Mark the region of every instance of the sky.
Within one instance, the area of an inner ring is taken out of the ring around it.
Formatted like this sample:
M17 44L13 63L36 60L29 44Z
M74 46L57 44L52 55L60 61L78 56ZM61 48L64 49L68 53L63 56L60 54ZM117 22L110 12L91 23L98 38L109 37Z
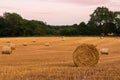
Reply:
M108 8L113 11L120 11L120 0L1 0L0 3L0 16L2 16L4 12L9 12L13 13L14 12L19 14L24 18L29 20L34 19L34 20L38 20L48 23L46 24L55 25L65 25L78 24L83 21L86 22L90 19L90 16L88 15L92 14L95 9L99 6L104 6Z

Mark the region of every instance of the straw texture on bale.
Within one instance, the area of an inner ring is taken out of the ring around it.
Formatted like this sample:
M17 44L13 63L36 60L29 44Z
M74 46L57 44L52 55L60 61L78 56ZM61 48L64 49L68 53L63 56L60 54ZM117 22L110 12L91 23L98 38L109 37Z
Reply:
M82 43L81 45L80 43L80 47L79 45L73 53L73 60L74 64L78 67L86 67L84 66L89 67L94 66L98 63L99 57L99 53L97 49L95 48L97 47L92 44L88 44Z
M12 52L12 50L10 46L3 46L2 49L2 54L11 54Z

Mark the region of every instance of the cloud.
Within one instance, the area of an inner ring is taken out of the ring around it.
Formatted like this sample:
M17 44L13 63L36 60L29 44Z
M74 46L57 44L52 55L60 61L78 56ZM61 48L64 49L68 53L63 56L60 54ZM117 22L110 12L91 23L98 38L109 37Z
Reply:
M110 2L116 3L120 3L120 0L110 0Z
M16 10L20 10L18 8L6 6L0 6L0 9L11 9L14 10L12 9Z
M84 5L94 5L105 4L110 1L108 0L58 0L60 1L68 3L71 3Z

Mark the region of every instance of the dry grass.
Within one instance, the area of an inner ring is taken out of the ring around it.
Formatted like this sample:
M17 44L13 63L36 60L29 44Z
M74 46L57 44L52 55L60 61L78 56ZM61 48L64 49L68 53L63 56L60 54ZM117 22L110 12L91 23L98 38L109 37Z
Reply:
M4 55L0 54L0 80L120 80L120 39L112 38L107 38L101 39L98 37L66 37L66 39L65 41L61 41L61 38L57 37L30 37L26 38L22 37L23 38L1 38L0 41L0 52L2 46L7 44L6 41L9 40L10 40L16 44L16 50L10 55ZM102 47L106 47L110 49L109 54L110 52L110 54L106 56L104 55L100 55L100 60L98 64L94 67L75 67L72 57L73 52L77 46L79 46L80 45L76 42L80 42L78 41L85 43L91 43L96 44L98 49L101 49ZM49 47L44 46L43 44L47 42L49 42L53 45ZM25 47L21 44L27 41L28 46ZM34 43L30 42L34 40L37 40L37 42L33 44Z

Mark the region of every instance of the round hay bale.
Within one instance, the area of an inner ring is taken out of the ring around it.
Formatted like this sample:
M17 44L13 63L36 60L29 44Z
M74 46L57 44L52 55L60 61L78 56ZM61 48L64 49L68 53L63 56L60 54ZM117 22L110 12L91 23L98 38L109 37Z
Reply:
M63 36L61 36L61 38L66 38Z
M23 46L27 46L27 43L23 43Z
M2 54L11 54L12 52L12 50L10 46L3 46L2 49Z
M50 43L48 42L44 44L46 45L44 46L50 46Z
M65 41L65 38L62 38L62 41Z
M108 55L109 53L109 49L107 48L102 48L101 50L100 48L100 53L103 55Z
M107 35L110 36L114 36L116 34L112 33L108 33Z
M65 37L63 36L61 37L62 41L65 41Z
M10 43L12 41L8 40L7 39L6 43Z
M62 41L65 41L65 39L62 39Z
M103 39L105 37L100 37L100 39Z
M12 50L15 50L16 46L16 45L11 43L11 44L8 45L10 46Z
M95 48L97 47L92 44L86 44L84 43L82 44L76 48L76 49L73 53L73 58L74 64L78 67L85 67L85 66L89 67L94 66L98 63L99 57L99 53L97 49Z
M31 42L35 43L37 41L34 40Z

